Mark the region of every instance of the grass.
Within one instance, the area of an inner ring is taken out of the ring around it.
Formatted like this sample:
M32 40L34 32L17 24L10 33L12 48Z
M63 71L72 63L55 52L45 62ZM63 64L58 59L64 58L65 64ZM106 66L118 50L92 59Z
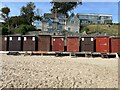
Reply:
M90 30L86 33L90 34L98 32L102 33L102 32L106 33L110 35L118 35L119 34L118 30L119 32L118 27L118 25L87 25L86 27Z

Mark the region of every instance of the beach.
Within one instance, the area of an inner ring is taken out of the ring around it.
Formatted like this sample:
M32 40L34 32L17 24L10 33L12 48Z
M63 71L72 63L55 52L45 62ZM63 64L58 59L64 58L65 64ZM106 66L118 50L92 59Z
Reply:
M1 54L1 66L0 64L1 72L0 76L1 80L0 79L1 83L0 87L3 88L118 88L118 59L113 58L109 59L104 59L99 57L97 58L93 58L75 57L65 56L65 57L45 56L35 56L37 55L31 56L27 56L21 55L15 56L11 55Z

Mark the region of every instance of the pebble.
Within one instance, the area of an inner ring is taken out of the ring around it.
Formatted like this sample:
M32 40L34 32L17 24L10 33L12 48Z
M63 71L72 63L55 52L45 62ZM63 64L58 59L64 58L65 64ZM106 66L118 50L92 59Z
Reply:
M102 60L101 61L100 63L98 59L96 61L95 59L91 60L80 58L69 58L69 60L66 59L68 58L61 58L51 57L33 56L20 56L14 57L16 56L11 56L12 58L6 55L3 55L3 57L2 62L4 63L2 66L2 72L4 72L0 76L2 83L0 83L3 89L4 88L12 88L10 87L19 88L26 88L24 87L33 88L113 88L118 87L118 77L117 64L118 66L117 60L113 60L108 61Z

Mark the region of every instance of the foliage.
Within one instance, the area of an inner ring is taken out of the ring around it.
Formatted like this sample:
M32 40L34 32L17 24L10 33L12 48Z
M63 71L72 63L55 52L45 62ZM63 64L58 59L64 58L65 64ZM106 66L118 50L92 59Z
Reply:
M31 25L21 25L17 28L16 28L14 32L17 33L22 34L20 35L24 35L27 31L34 31L36 29Z
M26 25L26 30L29 31L35 31L35 27L31 25Z
M33 4L35 3L30 2L28 3L27 4L27 5L22 7L21 10L21 16L23 16L27 22L27 24L28 22L30 26L31 25L33 21L34 13L35 7L37 7Z
M8 33L8 28L4 26L3 28L2 26L2 35L7 35Z
M100 25L87 25L87 28L89 28L88 34L90 34L98 32L102 33L106 33L110 35L120 35L119 32L119 28L117 24L115 25L102 25L98 24Z
M33 18L33 20L37 20L41 21L42 19L42 17L40 15L40 11L41 10L37 9Z
M79 2L55 2L52 0L51 4L53 5L52 9L51 10L54 14L57 10L58 13L66 14L64 15L68 16L68 12L72 10L78 6L79 5L83 3L78 1Z
M34 18L32 19L36 20L40 20L41 22L42 18L41 16L34 16Z
M16 28L14 32L17 33L21 34L22 35L26 33L26 30L25 25L21 25L17 28Z
M85 31L88 32L89 30L89 28L87 26L81 25L80 30L81 33Z
M27 20L23 17L25 16L14 16L10 18L10 24L11 28L17 28L19 25L24 24L28 24Z
M8 17L10 12L10 8L6 7L5 7L1 9L2 14L1 15L7 23L8 19L9 21L9 17Z

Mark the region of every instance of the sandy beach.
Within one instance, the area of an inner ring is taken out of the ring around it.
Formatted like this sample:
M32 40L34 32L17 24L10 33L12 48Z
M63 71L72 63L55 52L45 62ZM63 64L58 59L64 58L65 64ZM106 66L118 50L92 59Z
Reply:
M116 59L109 59L95 58L71 57L67 56L65 57L45 56L22 56L24 55L16 56L2 54L2 58L0 62L1 63L0 67L2 71L0 75L1 80L1 84L0 87L3 88L12 88L10 87L17 88L118 88L118 60Z

